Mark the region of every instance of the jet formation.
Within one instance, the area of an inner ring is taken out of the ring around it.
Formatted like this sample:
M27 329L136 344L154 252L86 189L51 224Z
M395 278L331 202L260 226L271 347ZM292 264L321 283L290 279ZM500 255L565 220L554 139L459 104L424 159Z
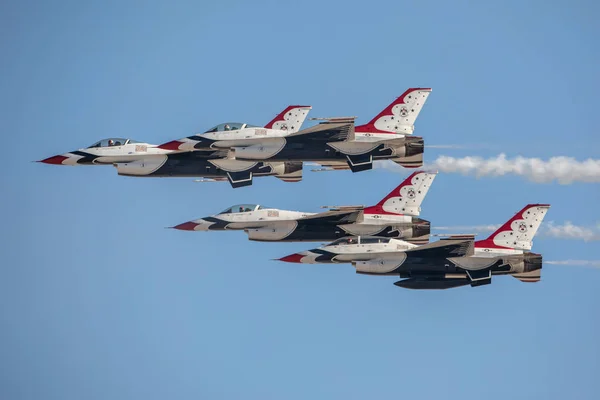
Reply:
M331 242L320 247L282 257L278 261L307 264L349 263L358 274L400 276L395 286L412 289L443 289L490 284L495 275L510 275L524 282L537 282L541 279L542 255L531 252L533 238L550 206L546 204L528 204L485 240L476 240L473 234L444 235L432 243L431 222L421 218L421 206L438 172L418 170L409 176L376 204L371 206L357 205L323 206L328 211L318 212L291 211L254 204L236 204L219 213L181 223L171 228L183 231L244 231L252 241L283 242ZM431 88L412 88L407 90L367 123L356 126L354 117L312 118L318 123L308 128L301 129L312 107L291 104L264 126L232 122L219 124L206 131L157 145L126 138L110 138L101 140L88 147L40 160L44 164L77 166L88 165L113 165L118 175L134 177L195 177L202 181L228 181L234 189L251 185L254 177L273 176L285 182L300 182L303 178L303 166L308 162L322 166L318 171L350 170L355 173L372 169L375 160L393 162L406 168L422 168L425 144L422 137L414 135L415 122L431 92Z
M374 160L389 160L407 168L420 168L423 164L424 141L422 137L413 136L415 121L431 92L431 88L413 88L406 91L366 124L355 127L354 117L326 118L316 125L300 130L312 106L290 105L263 127L241 123L228 122L217 125L202 133L156 145L123 138L104 139L86 148L43 159L42 163L58 165L114 165L119 175L139 177L197 177L207 181L227 181L235 188L251 185L254 176L274 176L286 182L297 182L302 180L302 169L304 161L316 163L329 170L349 170L356 172L372 169Z

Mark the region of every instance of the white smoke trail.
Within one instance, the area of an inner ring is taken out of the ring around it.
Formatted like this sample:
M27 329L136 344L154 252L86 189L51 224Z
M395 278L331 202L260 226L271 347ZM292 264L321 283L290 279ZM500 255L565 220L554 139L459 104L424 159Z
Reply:
M437 145L433 144L434 145L425 144L426 149L427 148L440 149L456 149L460 150L465 149L493 149L497 147L489 145L483 144L472 144L468 145L450 144L441 144Z
M440 226L432 227L432 229L439 230L449 231L468 232L491 232L497 230L501 225L473 225L471 226Z
M544 261L544 264L558 265L573 266L584 266L600 268L600 260L564 260L560 261Z
M553 222L543 225L543 230L542 232L544 236L565 239L578 239L586 241L595 241L600 240L600 233L598 227L594 228L573 225L569 220L562 225L557 225Z
M538 232L538 235L542 237L546 237L570 240L596 241L600 240L600 224L595 227L583 226L578 226L568 221L562 224L557 224L551 221L547 223L543 223ZM448 226L432 227L432 230L436 230L464 232L475 232L479 233L484 232L493 232L501 226L499 225L477 225L473 226Z
M510 174L521 176L536 183L549 183L555 180L564 185L577 182L594 183L600 183L600 160L588 159L584 161L579 161L572 157L559 156L544 160L537 158L528 158L520 156L510 159L503 153L498 156L486 159L479 157L466 157L458 158L447 156L440 156L427 167L450 173L459 173L465 175L474 175L478 177L489 176L502 176Z

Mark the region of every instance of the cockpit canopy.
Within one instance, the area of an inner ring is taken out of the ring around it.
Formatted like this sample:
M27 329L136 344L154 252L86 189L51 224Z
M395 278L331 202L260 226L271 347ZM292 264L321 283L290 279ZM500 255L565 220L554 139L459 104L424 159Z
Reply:
M97 148L106 147L121 146L126 144L135 143L140 143L139 141L131 140L133 139L119 138L109 138L98 141L97 143L96 143L88 147L89 148Z
M218 125L206 131L205 133L217 132L228 131L239 130L245 128L255 128L259 126L257 126L252 125L243 123L233 122L227 122Z
M335 246L365 244L386 243L390 243L390 238L378 237L371 237L366 236L362 237L349 237L341 238L329 244L329 246Z
M231 207L219 213L219 214L240 213L245 212L249 212L263 209L265 208L257 204L239 204Z

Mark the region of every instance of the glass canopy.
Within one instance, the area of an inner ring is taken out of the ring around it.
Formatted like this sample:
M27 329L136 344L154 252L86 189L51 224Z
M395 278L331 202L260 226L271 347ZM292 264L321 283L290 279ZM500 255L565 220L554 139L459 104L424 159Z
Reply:
M119 146L131 143L141 143L139 142L131 139L121 138L108 138L101 140L88 147L89 148L111 147L115 146Z
M252 125L243 123L233 122L227 122L218 125L206 131L205 133L217 132L230 131L242 129L247 128L256 128L257 126Z
M249 212L262 209L264 208L257 204L239 204L231 207L219 213L220 214L236 213Z

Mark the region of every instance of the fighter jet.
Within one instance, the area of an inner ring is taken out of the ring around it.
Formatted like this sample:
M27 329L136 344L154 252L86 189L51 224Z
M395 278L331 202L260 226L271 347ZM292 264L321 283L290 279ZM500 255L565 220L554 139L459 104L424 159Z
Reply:
M250 240L261 241L328 241L343 237L358 235L377 235L385 237L403 238L412 243L423 244L429 242L430 222L419 218L421 210L420 206L437 174L421 171L412 174L375 206L325 206L330 210L322 213L310 213L275 209L255 204L242 204L227 208L219 214L183 223L174 227L175 229L193 231L211 231L244 230Z
M251 125L245 123L233 122L223 123L211 128L204 133L200 133L184 138L168 142L158 147L165 150L180 151L213 150L218 149L228 149L234 146L258 143L267 138L280 138L298 132L303 124L312 106L290 105L263 127Z
M348 237L339 239L323 247L282 257L279 261L301 263L352 263L357 273L375 275L398 275L404 279L394 283L399 287L415 289L444 289L469 285L473 287L490 284L494 275L511 275L524 282L537 282L541 279L542 255L531 252L533 238L550 206L546 204L529 204L516 214L485 240L474 241L474 235L452 236L441 240L420 246L399 239L376 237Z
M142 177L200 177L215 181L229 181L234 188L251 185L253 176L274 176L286 182L299 182L302 178L302 162L250 162L246 167L244 177L250 177L244 180L236 180L237 173L236 169L229 169L221 161L224 155L221 151L176 152L159 148L155 145L124 138L111 138L102 140L86 148L73 151L41 160L42 163L57 165L112 165L116 167L118 175Z
M411 136L414 131L414 123L430 93L431 88L411 88L395 100L367 124L354 127L354 117L322 118L325 122L297 132L260 128L242 129L236 132L224 132L222 127L218 126L203 134L199 134L166 143L158 147L168 150L188 151L214 149L228 149L227 156L222 162L230 168L238 167L239 179L243 178L242 171L247 162L313 161L329 169L349 169L355 172L371 169L375 159L391 160L405 167L414 168L422 166L424 143L422 138Z

